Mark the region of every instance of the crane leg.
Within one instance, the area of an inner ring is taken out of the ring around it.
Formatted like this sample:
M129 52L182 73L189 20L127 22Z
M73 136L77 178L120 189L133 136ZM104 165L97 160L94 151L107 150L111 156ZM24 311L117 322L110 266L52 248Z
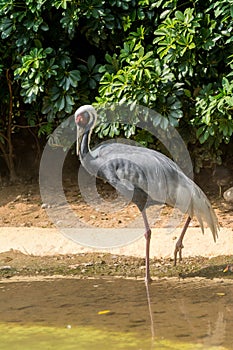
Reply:
M191 219L190 215L186 221L180 236L177 241L176 244L174 254L174 266L176 266L177 260L177 255L179 252L179 261L183 260L182 259L182 249L184 248L183 243L183 239L187 229L191 220Z
M142 212L142 216L143 218L146 231L145 233L146 245L146 275L145 279L146 283L148 283L152 282L152 280L150 276L150 270L149 261L150 249L151 231L148 221L147 217L146 212L144 209Z

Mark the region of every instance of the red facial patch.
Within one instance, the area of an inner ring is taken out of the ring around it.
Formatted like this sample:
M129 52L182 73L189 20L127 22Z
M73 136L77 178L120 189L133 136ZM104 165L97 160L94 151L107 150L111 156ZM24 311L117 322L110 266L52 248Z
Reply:
M88 122L89 118L85 116L85 115L81 113L81 114L78 115L75 120L76 124L80 126L85 126Z

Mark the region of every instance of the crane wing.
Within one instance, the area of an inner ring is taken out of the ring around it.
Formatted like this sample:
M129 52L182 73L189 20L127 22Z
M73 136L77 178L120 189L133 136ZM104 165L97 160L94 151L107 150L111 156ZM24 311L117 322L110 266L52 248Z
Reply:
M203 191L188 177L183 172L173 161L161 153L147 148L117 143L108 143L98 147L93 154L99 161L99 176L103 178L111 184L120 192L127 197L132 197L132 193L135 189L139 189L145 193L156 202L165 203L173 207L179 208L184 213L188 213L191 218L196 216L204 232L204 221L210 227L215 241L219 227L216 215L209 201Z

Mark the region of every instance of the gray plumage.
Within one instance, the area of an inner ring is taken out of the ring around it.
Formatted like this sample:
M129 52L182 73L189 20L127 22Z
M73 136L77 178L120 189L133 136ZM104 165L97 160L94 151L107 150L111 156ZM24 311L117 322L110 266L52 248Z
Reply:
M177 165L170 159L161 153L146 148L117 143L103 145L99 147L93 152L94 159L91 166L98 165L97 176L107 181L117 190L123 195L129 198L133 198L133 202L138 206L141 211L151 204L155 203L166 204L179 209L184 213L186 213L192 218L196 216L200 224L202 231L204 232L204 221L209 227L213 235L215 241L217 237L218 221L209 201L204 193L191 179L187 177Z
M196 216L200 224L202 230L204 233L204 221L209 227L213 235L215 241L217 237L218 225L218 221L209 201L203 192L191 179L187 177L177 165L170 159L161 153L150 149L125 144L115 143L109 143L101 145L92 151L89 148L89 144L91 132L95 124L97 116L95 109L91 106L81 106L75 113L75 120L77 127L77 152L80 157L81 163L88 172L108 182L118 191L127 198L132 200L138 207L142 213L146 229L146 235L147 241L150 241L150 230L146 215L146 208L153 203L164 203L173 207L179 208L181 212L189 214L190 219ZM182 247L182 240L190 220L189 219L180 239L178 250L181 251ZM147 258L147 280L149 280L149 252Z

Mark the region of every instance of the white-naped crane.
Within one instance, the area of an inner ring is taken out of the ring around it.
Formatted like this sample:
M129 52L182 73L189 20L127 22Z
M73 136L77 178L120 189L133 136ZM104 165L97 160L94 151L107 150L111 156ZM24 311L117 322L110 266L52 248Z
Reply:
M135 203L139 209L143 218L145 227L146 249L146 282L150 282L149 254L151 234L151 230L148 221L146 211L147 207L152 204L166 204L173 207L179 208L183 213L187 213L188 217L181 234L176 244L174 255L174 265L176 263L178 251L179 252L180 261L182 257L183 240L185 233L192 218L196 216L200 224L202 230L204 233L204 226L203 222L206 222L212 232L214 240L216 240L219 227L217 218L208 199L201 189L188 177L183 172L171 159L159 152L147 148L117 143L106 143L97 147L93 152L89 146L92 131L97 121L97 111L90 105L83 105L74 114L75 121L77 128L77 154L79 155L82 166L91 174L106 181L125 197Z

